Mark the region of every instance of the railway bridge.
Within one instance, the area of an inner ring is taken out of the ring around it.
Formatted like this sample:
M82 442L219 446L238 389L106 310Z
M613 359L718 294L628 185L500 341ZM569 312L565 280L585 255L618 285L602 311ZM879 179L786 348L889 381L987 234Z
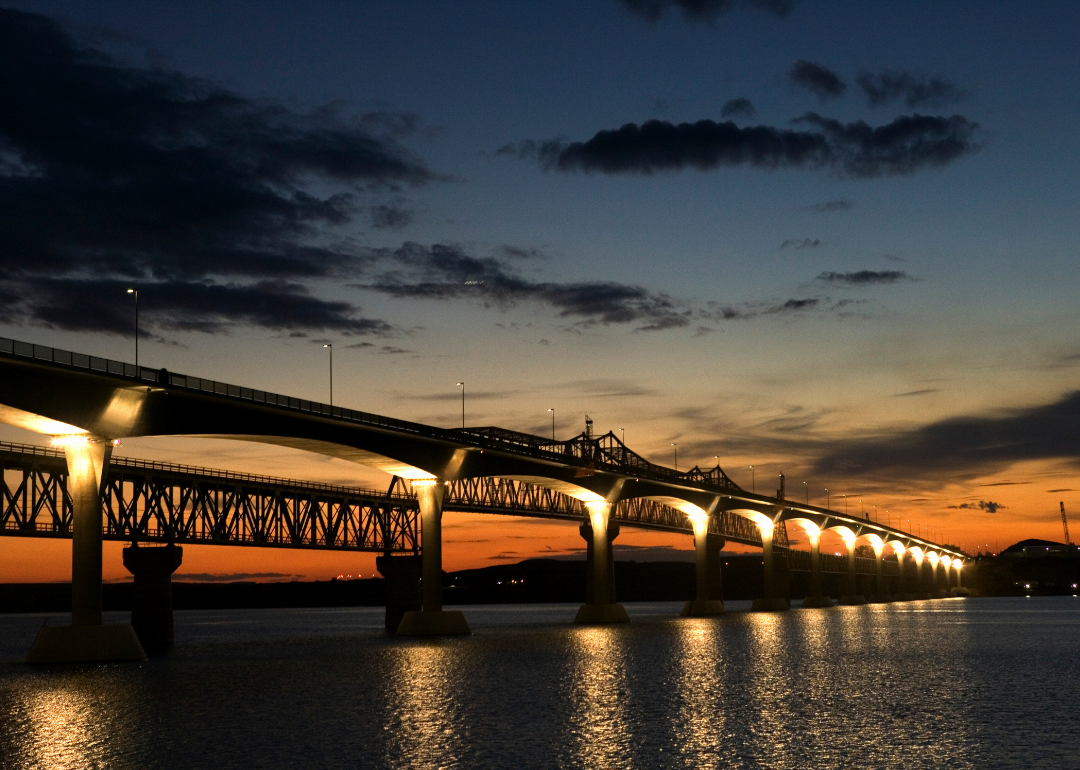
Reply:
M821 590L822 572L845 572L849 580L841 603L864 603L856 578L859 573L874 575L873 601L940 595L959 582L964 553L856 516L786 499L782 486L773 497L742 490L718 467L680 472L644 460L611 433L595 437L589 431L562 442L495 427L452 429L439 428L176 373L0 338L0 421L50 436L59 451L16 445L0 446L5 492L0 534L72 538L72 626L42 629L30 660L113 659L143 655L132 627L101 625L101 546L103 538L168 544L166 548L126 548L138 585L140 568L159 588L178 564L176 545L191 542L267 547L334 548L381 552L380 567L391 581L406 552L420 565L420 609L405 612L396 632L405 635L469 633L463 614L442 609L441 522L444 511L470 511L579 521L589 560L586 600L575 620L582 623L623 622L629 617L615 599L612 541L622 525L692 534L697 556L697 595L686 603L684 615L722 614L718 551L725 540L762 547L765 584L754 609L769 611L788 609L784 580L790 569L811 572L811 589L802 606L831 606ZM387 493L112 457L114 445L136 436L199 436L261 442L319 453L383 470L393 478ZM820 534L828 529L839 533L847 546L846 558L820 553ZM810 551L789 549L786 523L806 533ZM872 547L872 560L855 555L859 543Z

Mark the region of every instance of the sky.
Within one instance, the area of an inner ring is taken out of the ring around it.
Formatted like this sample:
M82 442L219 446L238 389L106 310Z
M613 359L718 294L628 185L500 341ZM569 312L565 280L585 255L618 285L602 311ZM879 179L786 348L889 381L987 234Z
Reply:
M328 343L333 345L334 403L434 425L460 425L460 380L465 382L466 422L548 435L553 408L559 437L581 433L586 414L654 463L722 467L737 484L770 492L785 473L789 496L856 509L974 550L996 550L1028 536L1062 540L1058 502L1080 512L1080 309L1077 119L1080 114L1080 59L1075 44L1080 8L1069 2L860 3L801 0L587 0L535 3L403 2L14 3L0 15L0 335L126 361L134 358L133 286L139 287L141 364L311 399L329 400ZM273 447L178 437L128 439L117 454L380 488L390 480L369 468ZM443 527L447 570L578 553L583 544L573 524L448 514ZM373 572L373 556L188 546L180 574L312 579ZM67 579L70 545L0 537L0 582ZM691 557L688 537L623 530L622 558ZM41 444L49 438L0 425L0 440ZM105 577L123 579L118 544L106 545Z

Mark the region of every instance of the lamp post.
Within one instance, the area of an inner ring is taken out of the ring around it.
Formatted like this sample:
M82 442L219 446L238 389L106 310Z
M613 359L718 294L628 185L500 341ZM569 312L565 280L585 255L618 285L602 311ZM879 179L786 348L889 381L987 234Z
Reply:
M555 412L554 408L549 408L547 411L551 413L552 419L552 441L555 442Z
M831 509L831 496L827 487L825 490L826 491L827 499L827 509Z
M466 428L465 427L465 385L464 381L460 381L455 384L461 387L461 403L462 425L462 429Z
M138 377L139 373L138 341L139 333L139 299L138 290L134 288L130 288L126 290L128 294L133 294L135 299L135 355L136 377Z
M620 440L624 445L625 447L625 429L623 428L619 428L620 436Z
M332 344L326 343L322 347L329 350L329 397L330 395L329 405L333 407L333 349Z
M750 469L752 473L752 492L756 494L756 485L754 465L749 465Z
M804 487L805 503L808 504L808 483L805 481L802 483Z
M674 461L675 471L678 472L677 451L677 446L674 442L670 444L673 448L674 454Z

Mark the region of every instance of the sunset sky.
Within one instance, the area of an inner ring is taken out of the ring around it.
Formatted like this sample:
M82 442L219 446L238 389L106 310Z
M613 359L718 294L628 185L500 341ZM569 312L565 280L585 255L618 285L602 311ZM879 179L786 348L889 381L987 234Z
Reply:
M134 360L134 306L126 288L140 288L141 364L316 400L329 400L327 342L334 344L334 403L439 426L460 424L460 380L466 383L466 422L548 435L554 407L559 438L580 433L587 413L601 432L623 428L629 446L653 462L686 466L720 464L736 483L770 492L784 472L790 496L863 507L978 551L1033 537L1062 540L1058 500L1080 518L1080 190L1076 127L1080 112L1080 6L1073 2L835 2L803 0L587 0L535 3L400 0L393 2L19 2L0 15L0 335L117 359ZM385 489L390 478L341 461L239 442L154 437L128 440L117 454ZM572 524L447 514L443 565L450 570L574 552L584 544ZM374 556L186 546L182 575L322 578L373 572ZM0 537L0 582L69 579L70 544ZM620 558L653 558L691 546L690 538L622 530ZM106 545L105 578L123 578L119 544ZM0 440L46 444L47 437L0 425Z

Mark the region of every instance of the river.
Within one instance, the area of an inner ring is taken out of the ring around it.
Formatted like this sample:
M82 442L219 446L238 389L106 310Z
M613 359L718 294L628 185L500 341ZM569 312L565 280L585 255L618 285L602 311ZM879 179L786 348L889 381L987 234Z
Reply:
M1080 598L957 599L765 614L748 612L748 603L730 602L727 616L713 619L680 619L677 604L626 604L634 622L620 627L575 627L571 622L576 605L465 606L473 636L434 640L399 639L383 634L381 609L177 611L175 647L170 655L139 664L34 668L21 663L45 615L0 615L0 766L6 768L132 768L763 768L1080 768Z

